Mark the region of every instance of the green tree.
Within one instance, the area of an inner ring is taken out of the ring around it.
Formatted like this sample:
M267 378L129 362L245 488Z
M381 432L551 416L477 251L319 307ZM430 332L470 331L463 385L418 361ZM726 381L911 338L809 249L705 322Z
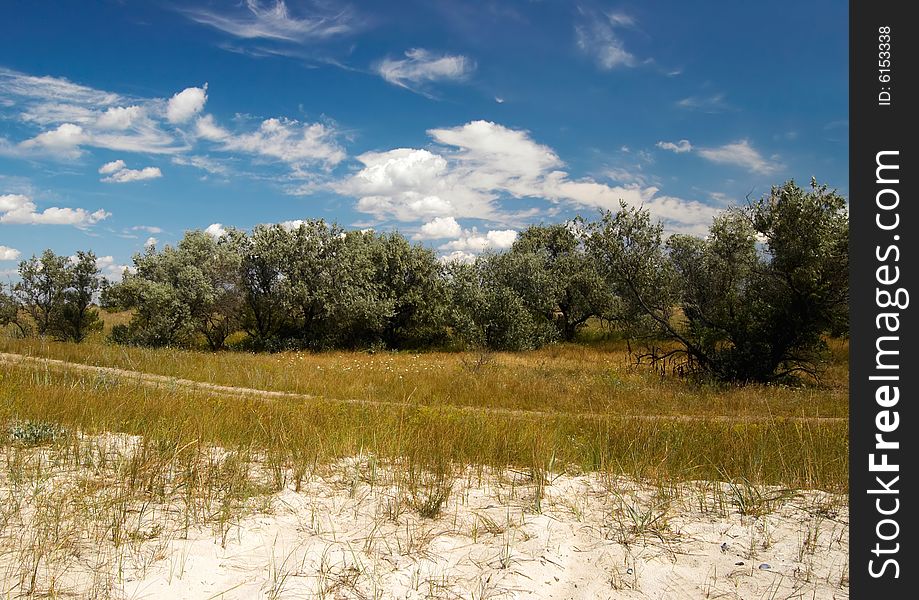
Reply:
M729 382L770 382L801 372L817 377L817 364L825 348L824 335L845 329L848 309L848 217L844 198L813 181L809 192L789 181L747 208L730 210L716 217L705 239L675 234L663 245L661 224L653 224L647 211L624 207L616 216L608 214L594 228L588 245L605 269L608 285L614 288L621 302L618 308L622 321L646 324L643 333L650 338L677 342L677 350L652 355L652 359L670 358L677 352L686 358L681 368Z
M602 277L595 261L587 254L584 244L584 222L578 219L569 223L532 226L521 232L511 249L514 254L534 254L543 263L540 270L548 272L550 282L539 293L547 297L549 302L547 318L554 322L561 338L566 341L573 341L577 332L590 318L607 314L613 301L604 285Z
M59 339L81 343L90 332L102 330L103 323L98 310L94 307L94 303L106 283L100 272L95 254L91 252L78 251L65 268L67 283L62 295L62 306L55 314L52 327L54 333Z
M4 292L4 286L0 282L0 328L5 328L11 325L15 325L18 329L21 336L24 337L28 335L28 327L20 316L21 307L18 299L11 293Z
M545 292L554 284L542 258L533 253L513 253L495 254L489 253L479 257L471 264L454 263L450 268L451 301L452 305L451 324L456 335L468 346L505 350L518 350L536 348L557 339L558 333L551 319L554 304L552 298Z
M662 243L664 226L652 221L648 210L631 207L622 202L618 213L605 212L600 221L588 225L587 249L604 279L609 297L615 298L606 316L618 324L629 338L652 339L660 337L673 338L687 344L675 327L673 321L678 295L672 265Z
M107 303L134 311L130 324L113 329L113 337L119 341L152 346L193 345L195 335L200 335L211 350L223 349L227 338L238 326L243 292L239 283L240 263L236 248L228 239L217 240L203 231L189 231L175 247L167 246L160 252L150 248L134 257L135 272L126 274L122 282L107 292Z
M51 334L56 320L59 316L64 304L64 292L69 287L68 257L56 255L51 249L44 251L40 257L33 256L29 259L20 262L18 271L21 280L14 285L13 290L21 306L30 316L38 335Z

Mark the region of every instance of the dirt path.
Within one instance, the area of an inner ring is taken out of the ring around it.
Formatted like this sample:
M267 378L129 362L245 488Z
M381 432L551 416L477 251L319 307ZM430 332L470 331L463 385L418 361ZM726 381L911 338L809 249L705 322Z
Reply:
M274 400L318 401L371 406L417 408L422 405L414 403L332 398L304 393L277 391L234 386L229 386L126 369L83 364L55 359L0 352L0 364L27 367L43 367L55 370L109 375L152 387L180 387L213 395L241 398L252 398L269 401ZM551 416L568 415L589 418L606 418L637 419L653 421L764 422L780 421L789 422L809 422L842 423L849 419L842 417L755 416L709 415L617 415L598 413L573 413L471 406L431 405L436 408L466 412L482 412L499 415L520 416Z

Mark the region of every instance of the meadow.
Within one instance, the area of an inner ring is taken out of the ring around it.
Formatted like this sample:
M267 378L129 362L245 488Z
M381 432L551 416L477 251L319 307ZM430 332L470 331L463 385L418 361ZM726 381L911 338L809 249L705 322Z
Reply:
M365 488L383 496L365 506L376 516L371 522L413 526L447 518L453 509L453 528L475 537L482 527L507 533L509 525L456 524L470 490L492 481L500 503L535 517L577 501L571 477L602 483L603 514L615 540L669 540L670 521L689 504L701 518L739 518L742 520L780 513L792 498L809 498L796 549L802 570L807 553L817 555L826 515L846 510L842 495L848 490L848 342L834 339L819 380L787 385L728 386L662 375L635 362L625 343L596 334L583 343L551 345L531 352L283 352L274 354L148 349L106 343L103 333L80 344L17 338L10 332L0 338L0 423L7 423L1 486L7 504L0 515L0 571L9 595L56 594L73 589L99 589L90 596L117 597L125 588L123 564L152 551L149 566L171 554L164 548L202 527L222 541L250 515L270 511L279 494L299 494L324 482L353 501ZM98 582L89 568L81 584L72 583L76 556L86 556L87 548L108 547L105 573ZM371 577L336 596L334 581L309 584L317 597L375 597L367 591ZM823 585L845 591L847 570L834 563L823 573ZM101 369L16 358L53 359ZM838 551L848 540L825 534L822 543L835 539ZM285 586L260 584L264 596ZM32 537L20 535L26 524Z

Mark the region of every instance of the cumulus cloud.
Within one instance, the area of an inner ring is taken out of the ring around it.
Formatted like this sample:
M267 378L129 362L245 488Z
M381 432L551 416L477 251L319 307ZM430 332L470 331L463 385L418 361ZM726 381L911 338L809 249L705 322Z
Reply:
M462 229L456 220L452 217L435 217L434 219L422 225L419 231L413 238L417 240L432 239L454 238L462 235Z
M398 86L410 89L426 83L447 80L464 80L475 68L475 63L467 57L460 55L438 54L419 48L414 48L405 52L405 59L385 59L376 66L377 73L388 82Z
M671 151L678 154L683 153L690 152L693 148L689 140L682 139L675 143L673 142L658 141L656 145L658 147L665 150Z
M195 131L198 136L211 141L220 141L230 137L230 132L215 123L213 115L204 115L197 119Z
M191 19L242 39L262 39L279 40L287 42L303 42L316 39L323 39L352 31L357 24L351 9L335 7L324 10L322 5L316 5L314 16L299 18L291 15L286 3L282 0L264 4L256 0L245 0L246 12L222 10L218 12L199 9L182 11Z
M98 169L98 173L103 174L110 174L115 172L126 168L126 164L124 160L119 159L104 164Z
M335 166L347 157L345 152L336 139L338 133L333 127L320 123L301 123L295 120L272 118L262 121L258 129L254 131L235 134L218 125L211 115L205 115L196 121L196 132L199 137L218 143L221 150L241 152L282 161L295 167L314 164L321 164L328 168Z
M71 123L63 123L55 129L41 133L31 139L23 141L20 146L26 149L35 149L68 158L75 158L80 156L81 152L79 145L88 139L82 126Z
M445 243L438 248L444 250L460 251L472 253L480 253L488 249L495 250L502 250L510 248L516 239L517 235L517 231L509 229L507 230L490 230L481 235L475 227L471 229L463 231L458 239Z
M106 129L124 130L129 128L144 118L144 111L140 106L132 105L133 106L123 107L117 106L106 109L96 120L96 124L99 128Z
M15 261L21 256L21 252L18 250L4 245L0 245L0 261Z
M0 224L32 224L71 225L81 228L85 228L109 217L110 213L100 209L92 213L82 208L68 208L50 207L39 212L35 203L30 197L22 194L0 195Z
M204 231L213 237L218 238L223 236L228 232L221 223L214 223L207 227Z
M120 281L123 277L124 272L134 273L137 270L132 265L120 264L110 255L97 257L96 264L103 276L112 281Z
M147 167L137 170L127 168L126 164L124 160L119 159L105 164L100 167L98 173L108 175L99 181L110 183L125 183L158 178L162 177L162 171L157 167Z
M751 146L748 140L743 139L738 141L717 147L698 149L698 154L711 162L742 167L752 172L764 175L775 173L785 166L778 162L776 155L770 158L764 157L761 153Z
M0 68L0 107L15 108L8 116L43 129L38 134L17 144L9 144L3 150L6 155L30 156L45 154L71 159L81 155L83 146L125 151L151 153L177 153L185 148L184 143L162 127L165 100L130 98L72 83L65 79L53 77L36 77L15 71Z
M475 261L477 255L473 253L459 250L456 250L440 256L440 260L445 263L451 263L455 262L463 264L470 264Z
M150 235L144 243L144 247L155 247L158 243L159 242L158 238L151 236Z
M620 34L621 29L634 27L635 23L634 19L627 15L620 13L597 14L582 10L583 22L576 26L575 31L577 43L582 52L591 56L600 68L606 70L611 70L624 67L634 67L639 64L638 59L626 49Z
M186 122L202 110L207 100L207 83L202 87L190 87L172 96L167 103L166 114L168 121L174 124L178 124Z
M125 183L159 178L162 177L162 171L157 167L147 167L138 170L128 169L122 169L105 178L100 180L108 183Z
M257 131L238 135L224 140L224 147L229 150L236 150L274 158L293 164L320 162L333 166L342 161L346 156L344 151L334 139L335 131L320 123L302 124L293 120L271 118L263 121Z
M0 155L16 157L52 156L61 159L75 159L91 148L146 154L172 154L176 164L190 165L215 174L226 175L227 167L204 156L188 154L196 143L212 142L217 150L285 163L291 167L291 179L309 179L316 175L306 170L317 165L329 170L343 160L347 155L338 141L339 133L332 123L307 123L285 118L272 118L261 120L255 129L238 127L232 131L220 125L212 115L203 113L208 99L208 85L187 88L168 98L130 98L97 90L52 77L39 78L0 68L0 117L13 119L41 129L23 141L16 142L0 137ZM107 182L137 181L163 176L154 166L136 171L122 169Z
M707 226L718 210L702 203L661 195L658 187L635 182L613 186L589 178L573 179L563 170L564 164L552 149L533 140L529 133L486 121L474 121L458 127L428 130L428 134L443 147L436 152L425 149L399 148L387 151L366 153L357 157L363 166L358 172L331 187L339 193L357 198L357 209L381 220L392 219L404 222L432 222L439 217L443 225L447 218L474 218L508 223L508 215L501 210L498 201L519 198L534 198L584 207L617 210L621 199L634 206L646 206L658 218L665 219L670 230L685 230Z

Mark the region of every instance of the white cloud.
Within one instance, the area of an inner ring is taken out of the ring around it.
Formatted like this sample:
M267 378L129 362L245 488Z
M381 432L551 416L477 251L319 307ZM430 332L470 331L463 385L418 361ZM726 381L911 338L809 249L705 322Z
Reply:
M83 127L72 123L63 123L53 130L41 133L34 137L21 143L21 147L28 149L35 149L68 158L77 158L81 153L79 145L87 140Z
M154 226L138 225L130 228L130 230L135 231L143 231L152 234L157 234L162 233L163 230L161 228Z
M0 223L7 224L34 224L71 225L81 228L85 228L109 217L111 214L101 209L91 213L83 208L73 209L69 208L49 207L38 213L37 207L30 197L20 194L0 195Z
M144 110L139 106L134 105L126 107L113 107L109 108L98 117L96 124L99 128L106 129L124 130L129 128L144 117Z
M349 32L355 28L356 24L353 14L346 8L334 7L322 14L318 7L316 15L310 18L297 18L291 15L284 1L278 0L272 5L264 6L256 0L246 0L247 13L228 14L228 11L213 12L204 10L190 10L184 11L187 16L196 22L207 25L240 38L247 39L261 38L291 42L303 42L313 39L321 39Z
M158 178L163 176L161 170L157 167L147 167L137 170L127 168L124 160L119 159L105 164L97 170L101 174L108 174L109 176L101 179L100 181L110 183L124 183Z
M126 168L126 164L124 160L119 159L104 164L98 169L98 173L103 174L110 174L115 172Z
M207 227L204 231L208 234L216 238L224 236L228 232L221 223L213 223Z
M170 123L178 124L186 122L203 109L207 99L207 83L202 87L190 87L173 95L167 103L166 116Z
M454 238L459 237L462 233L461 227L453 217L435 217L434 219L422 225L418 233L413 238L417 240L432 239Z
M633 179L631 183L613 186L586 178L574 180L561 168L565 166L552 149L534 141L526 131L514 130L488 121L474 121L458 127L428 130L428 134L437 142L447 147L437 153L424 149L401 148L387 151L366 153L357 157L364 167L355 174L331 186L336 192L358 198L357 209L381 220L392 219L404 222L431 222L436 218L476 218L512 224L514 217L502 211L498 201L516 198L543 199L553 203L563 202L582 207L618 210L620 198L633 206L646 206L656 218L666 219L667 228L683 230L707 226L718 210L699 202L659 195L659 188Z
M463 264L470 264L474 262L477 256L476 254L459 250L456 250L440 256L440 260L445 263L457 262Z
M675 104L680 108L710 113L718 113L730 110L732 108L725 100L725 94L721 93L717 93L707 96L691 96L680 100Z
M599 67L605 70L610 70L622 67L634 67L639 64L638 59L626 49L618 29L633 27L635 23L631 17L620 13L611 13L604 15L599 15L583 11L584 22L576 26L575 30L578 47L585 53L593 57Z
M192 155L190 156L176 156L172 158L173 164L184 166L191 166L215 175L229 175L230 169L216 160L206 156L200 156Z
M683 153L690 152L693 148L689 140L682 139L675 143L673 142L658 141L656 146L662 149L671 151L678 154Z
M110 255L97 257L96 264L103 276L112 281L119 281L123 278L123 274L125 270L131 273L136 272L136 268L130 265L119 264L115 261L114 257Z
M284 221L278 224L283 228L288 231L292 231L298 229L305 221L301 219L291 220Z
M7 115L24 123L41 127L44 131L18 144L3 144L2 153L13 156L31 156L37 154L50 154L62 158L72 159L80 155L83 147L89 146L122 151L153 153L178 153L186 148L174 135L161 127L165 101L160 99L134 99L72 83L64 79L52 77L38 77L0 68L0 107L16 108Z
M116 94L99 90L73 83L65 79L47 76L34 76L25 74L5 68L0 67L0 98L20 97L47 102L55 102L67 104L88 104L106 106L122 102L122 97Z
M21 256L21 252L18 250L4 245L0 245L0 261L15 261Z
M105 178L100 180L108 183L125 183L153 179L162 177L162 171L157 167L147 167L138 170L128 169L122 169Z
M475 68L475 63L467 57L460 55L436 54L421 48L406 50L404 59L385 59L376 66L377 73L387 81L395 85L409 89L414 86L431 82L447 80L464 80Z
M147 247L156 246L159 242L158 238L151 236L147 238L147 239L144 243L144 247L146 248Z
M346 158L346 153L336 140L337 132L334 128L320 123L301 123L295 120L272 118L264 120L256 131L234 134L216 124L211 114L197 119L196 132L200 137L220 143L220 148L225 151L238 151L282 161L296 167L311 164L322 164L328 168L336 165Z
M738 166L753 172L765 175L774 173L785 166L778 162L775 156L768 159L762 155L744 139L739 141L712 148L698 148L698 154L709 161L717 163Z
M474 253L480 253L488 249L495 250L502 250L510 248L516 239L517 235L517 231L513 230L490 230L481 235L475 227L470 230L464 230L458 239L446 243L440 246L439 249L446 250L460 251Z
M331 123L305 123L283 118L271 118L261 121L255 130L231 131L219 125L212 115L202 114L208 99L208 86L186 88L169 98L129 98L70 83L66 80L50 77L39 78L0 68L0 117L13 119L42 129L19 143L0 137L0 156L20 157L48 155L62 159L77 159L87 148L101 148L122 152L173 155L177 164L188 164L215 174L226 175L227 167L205 157L187 155L194 145L206 141L214 142L217 149L230 153L244 153L262 159L278 160L291 166L291 179L309 179L314 176L305 169L318 165L328 169L343 161L347 155L338 141L339 132ZM152 167L135 173L125 172L109 181L120 182L154 178L163 174Z
M217 125L212 115L205 115L198 118L196 122L196 133L198 136L211 141L220 141L230 137L229 131Z

